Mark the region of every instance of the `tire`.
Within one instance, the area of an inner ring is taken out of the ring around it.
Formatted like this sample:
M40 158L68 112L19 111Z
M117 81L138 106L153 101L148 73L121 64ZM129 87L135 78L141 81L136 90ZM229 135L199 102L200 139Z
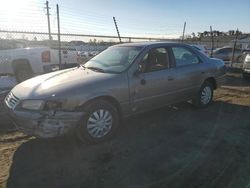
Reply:
M205 81L201 87L195 99L193 99L192 103L197 107L202 108L206 107L210 105L213 99L213 92L214 88L212 84L210 82L206 81Z
M93 143L97 143L102 142L109 139L114 136L119 124L119 114L117 109L111 103L104 100L95 100L86 106L85 109L86 114L84 116L80 121L77 130L76 128L77 137L83 142Z
M237 57L237 63L242 63L243 61L243 56L241 55Z
M15 75L16 79L19 83L24 81L32 77L32 75L33 75L31 70L26 66L22 67L19 66L15 72Z

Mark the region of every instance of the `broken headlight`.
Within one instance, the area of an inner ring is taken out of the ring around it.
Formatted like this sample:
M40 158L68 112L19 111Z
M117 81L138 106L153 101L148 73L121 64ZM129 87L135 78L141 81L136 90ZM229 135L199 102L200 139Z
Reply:
M44 110L56 110L61 109L62 105L62 103L58 101L47 101L44 107Z
M21 107L21 108L29 110L42 110L44 108L45 102L42 100L24 100L23 102L22 100Z

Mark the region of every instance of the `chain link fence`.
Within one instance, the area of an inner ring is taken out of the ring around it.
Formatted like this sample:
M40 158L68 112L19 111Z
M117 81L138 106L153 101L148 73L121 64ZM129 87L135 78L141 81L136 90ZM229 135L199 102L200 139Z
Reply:
M118 36L96 35L79 34L65 33L60 33L60 44L59 46L58 33L34 32L0 30L0 50L7 50L19 48L24 48L47 47L54 50L54 51L58 51L57 59L59 66L53 67L44 68L44 72L48 72L62 68L68 68L73 66L77 66L77 64L84 64L84 63L110 46L120 43ZM250 51L243 51L241 56L238 55L237 49L249 49L250 45L249 37L245 35L239 35L236 40L236 36L227 37L226 39L222 37L215 37L193 38L185 38L183 42L188 44L195 45L202 45L206 46L208 52L211 54L213 53L215 49L227 46L232 48L231 50L229 59L224 59L224 61L228 61L227 66L241 68L246 55ZM131 42L156 41L161 41L182 42L181 39L148 38L142 37L121 37L122 43Z
M49 47L49 48L61 50L62 54L64 50L75 51L82 60L85 61L90 58L104 50L110 46L120 43L118 36L94 35L78 34L60 33L60 45L59 47L58 35L57 33L35 32L16 31L0 30L0 50L4 50L30 47L28 48L37 47ZM158 41L163 40L167 39L155 38L133 37L121 37L122 43L131 42Z
M76 63L84 63L96 55L110 46L121 43L151 41L161 41L182 42L194 45L205 45L212 54L214 49L226 46L231 46L233 55L237 48L243 49L250 48L250 36L248 41L243 39L248 37L242 33L236 38L235 34L228 36L211 36L208 31L206 36L199 37L190 35L185 35L183 39L180 36L182 32L182 26L175 25L162 27L160 22L151 23L156 26L149 28L143 28L139 21L132 21L123 26L124 20L119 20L115 28L113 19L105 17L101 13L85 12L78 10L73 10L67 7L60 6L61 17L59 13L59 6L54 4L49 4L47 0L46 3L36 3L22 8L21 15L16 22L11 24L7 22L9 16L5 15L0 16L0 60L5 61L5 57L4 50L10 50L20 48L25 48L46 47L57 52L57 58L56 63L58 63L60 68L69 61L76 61ZM119 32L119 25L122 27L121 32ZM235 60L232 56L231 60ZM72 55L72 58L67 58ZM121 36L120 39L117 35ZM170 38L167 36L173 36Z

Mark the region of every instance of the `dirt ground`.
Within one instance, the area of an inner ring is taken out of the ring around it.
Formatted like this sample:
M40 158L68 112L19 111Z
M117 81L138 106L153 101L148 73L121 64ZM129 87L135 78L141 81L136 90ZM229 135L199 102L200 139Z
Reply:
M146 113L127 120L123 124L115 138L107 142L95 145L81 144L71 137L65 137L43 140L27 136L15 130L7 121L3 112L0 120L0 187L15 188L28 187L42 188L46 187L57 188L72 187L76 188L101 187L114 188L175 187L188 188L205 187L250 188L250 85L250 81L242 80L239 74L230 74L226 84L215 92L214 103L206 109L195 109L187 102Z

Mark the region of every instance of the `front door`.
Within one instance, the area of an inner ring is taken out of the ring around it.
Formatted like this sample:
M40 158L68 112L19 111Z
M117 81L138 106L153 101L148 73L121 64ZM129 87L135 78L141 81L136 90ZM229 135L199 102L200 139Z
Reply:
M155 48L150 50L145 54L140 62L144 65L143 71L139 75L135 76L131 75L130 80L130 88L131 104L131 108L134 113L145 111L159 107L168 104L172 99L173 94L175 85L174 72L173 68L170 67L169 49L160 47L162 48Z

